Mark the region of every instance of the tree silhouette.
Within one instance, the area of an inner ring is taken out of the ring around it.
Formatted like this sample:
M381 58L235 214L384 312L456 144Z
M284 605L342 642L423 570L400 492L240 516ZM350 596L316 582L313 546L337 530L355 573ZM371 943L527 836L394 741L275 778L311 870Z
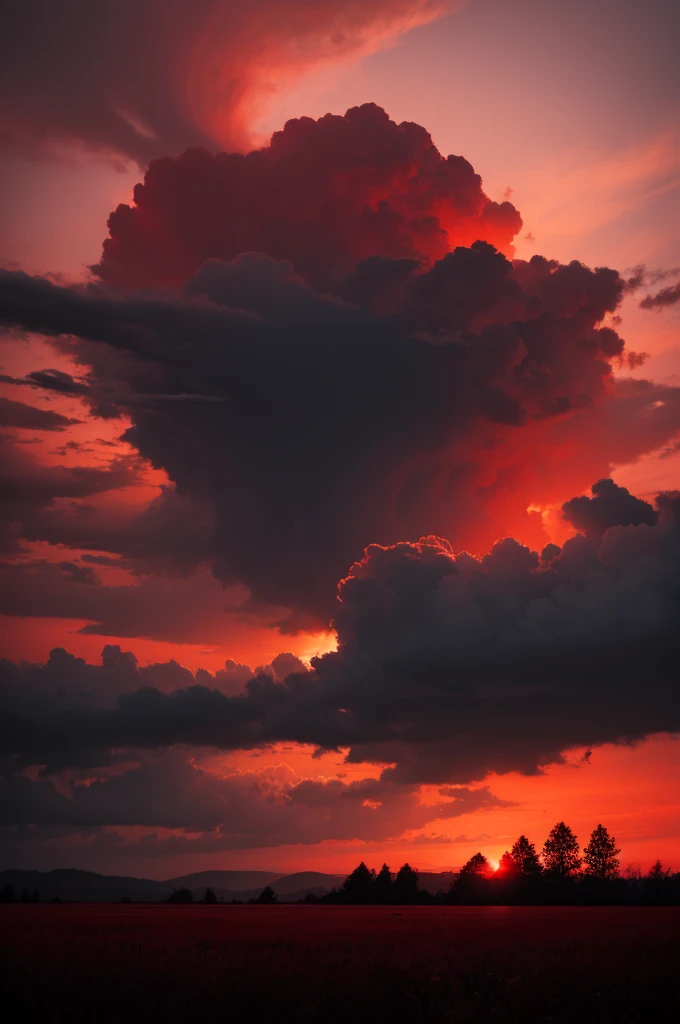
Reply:
M644 880L644 890L646 901L654 905L677 902L680 895L680 885L676 886L676 896L673 900L673 883L671 870L664 867L661 861L657 859ZM676 883L680 882L680 876L676 876Z
M381 904L389 904L394 899L394 885L391 872L387 864L384 863L373 884L373 896L376 903Z
M540 873L541 867L538 856L535 849L535 845L529 841L526 836L521 835L514 844L511 850L511 855L518 870L523 874L530 875Z
M615 838L609 836L608 830L599 823L591 834L590 842L584 849L585 874L603 881L619 877L619 862L616 855L621 851L615 847Z
M23 888L21 893L20 900L21 903L31 903L31 897L30 893L27 888Z
M206 904L217 904L218 901L215 892L210 888L206 888L203 902Z
M16 889L10 884L6 884L0 892L0 903L14 903L16 900Z
M486 858L480 851L469 859L461 869L460 875L465 876L483 876L489 873L490 868Z
M499 863L498 872L501 877L510 878L514 877L519 873L520 869L511 852L505 851L500 859Z
M193 896L190 889L182 887L178 889L173 890L172 894L168 897L168 903L177 904L189 904L193 903Z
M546 871L558 878L565 879L572 877L578 870L582 862L578 854L578 845L577 838L563 821L554 826L544 844L542 857Z
M394 884L394 897L396 902L401 903L414 903L417 901L419 892L418 881L418 872L406 862L399 870L396 876Z
M452 881L449 890L447 900L454 903L483 903L487 900L489 884L487 876L490 870L486 857L478 852L467 861L458 874Z
M256 900L257 904L264 905L271 905L277 903L277 896L273 889L269 886L266 886L262 891Z
M652 881L663 881L671 877L671 870L663 867L662 862L658 859L651 868L646 877Z
M375 870L369 870L363 860L354 871L346 878L341 890L343 901L348 903L367 904L373 902L373 886L375 879Z

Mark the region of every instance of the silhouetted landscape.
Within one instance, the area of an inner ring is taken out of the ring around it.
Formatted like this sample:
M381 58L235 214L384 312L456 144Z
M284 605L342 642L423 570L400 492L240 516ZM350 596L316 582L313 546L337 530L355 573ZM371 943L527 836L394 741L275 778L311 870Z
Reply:
M421 873L406 863L393 873L385 863L377 872L362 862L346 877L310 872L206 871L161 881L101 875L77 870L5 871L0 876L2 935L0 953L3 993L26 1013L53 1021L183 1020L210 1021L227 1010L232 1019L341 1022L454 1020L463 1022L648 1021L680 1005L677 989L669 985L680 948L680 878L658 861L647 870L619 871L615 839L599 824L582 852L569 826L559 821L550 832L540 854L524 834L518 838L494 870L480 851L455 872Z
M0 991L7 1024L610 1024L669 1024L680 1019L680 319L678 0L8 0L0 33L0 168Z
M558 822L551 831L539 856L533 843L522 834L505 854L495 870L481 852L476 853L457 871L421 872L406 863L393 873L386 863L377 871L362 862L346 877L311 871L284 875L263 871L205 871L160 881L105 875L72 869L59 869L49 872L9 870L0 873L0 903L71 902L168 902L177 904L208 903L308 903L372 905L446 904L463 905L559 905L563 904L680 905L680 873L674 873L658 860L645 872L636 867L620 872L615 839L602 824L595 827L581 857L577 838L566 823Z

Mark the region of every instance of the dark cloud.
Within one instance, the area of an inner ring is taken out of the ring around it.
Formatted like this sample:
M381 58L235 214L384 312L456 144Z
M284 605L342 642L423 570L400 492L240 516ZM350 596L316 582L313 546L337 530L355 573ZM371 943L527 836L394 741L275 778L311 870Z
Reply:
M30 537L32 524L45 512L56 507L64 499L79 500L132 485L137 482L140 470L140 460L136 455L113 457L106 467L45 465L28 456L15 445L11 439L0 439L0 522L5 524L6 536ZM13 542L3 550L14 550L17 544Z
M360 5L350 0L255 0L246 6L230 0L122 0L109 4L90 4L75 0L22 0L5 11L0 47L0 80L5 94L13 96L12 104L5 104L0 125L0 138L7 148L34 155L52 151L57 142L131 157L144 164L152 157L177 152L191 145L245 144L253 107L284 81L320 64L369 51L407 28L433 18L449 5L447 0L365 0Z
M33 506L24 507L17 512L24 538L31 541L41 541L76 548L110 553L103 556L85 555L90 560L95 557L107 559L108 563L126 569L136 576L153 574L185 576L197 570L214 556L212 512L206 503L185 495L179 495L173 487L161 486L158 495L145 506L109 507L105 502L98 506L87 505L80 501L71 502L55 501L37 508ZM112 564L110 558L111 553L119 556Z
M219 691L210 677L168 692L133 685L143 671L126 662L97 669L58 654L54 665L17 667L5 662L1 735L4 754L22 764L44 764L51 773L72 765L105 763L110 750L170 747L177 744L225 749L257 748L283 740L311 744L323 749L348 748L348 761L383 763L382 782L403 784L469 782L493 772L535 772L570 747L638 739L649 734L680 729L680 704L677 691L680 544L678 495L661 496L657 524L611 525L598 541L580 534L543 558L508 538L481 559L454 554L447 543L435 537L391 547L370 546L341 585L336 616L338 651L314 660L313 672L294 672L282 682L263 671L248 682L245 695L230 697ZM98 688L95 706L78 680L103 674L111 682ZM67 687L52 684L53 673L72 680Z
M61 431L81 421L64 416L52 410L40 408L5 398L0 396L0 427L8 427L24 429L54 431Z
M201 768L179 750L157 758L143 758L140 765L107 778L66 785L67 796L50 781L13 777L0 793L0 827L31 825L88 828L106 826L145 826L207 834L203 836L178 836L152 844L157 854L176 852L177 845L189 852L241 849L336 840L380 841L437 818L453 818L484 808L507 805L484 788L451 790L435 804L421 805L416 788L368 778L353 782L299 777L284 764L274 768L240 772L226 766L219 775Z
M657 407L645 381L632 394L613 384L610 361L620 358L624 344L616 332L599 324L621 299L624 284L616 271L558 264L539 257L513 265L489 245L478 242L449 254L428 269L402 259L373 259L355 269L345 288L355 301L317 295L287 264L259 254L242 255L230 263L208 262L189 281L184 294L119 293L96 285L68 288L18 273L4 272L0 286L0 313L7 321L55 336L57 343L80 360L134 421L125 438L146 458L167 471L180 493L205 510L215 526L207 545L218 579L245 583L258 603L292 609L283 629L326 625L331 614L336 583L371 540L389 543L433 532L453 539L457 547L485 550L500 533L527 527L522 535L541 548L548 538L526 510L531 501L549 502L564 496L565 472L577 491L607 472L619 449L625 462L667 441L680 425L680 391L668 388ZM223 399L214 403L136 403L137 396L207 394ZM32 533L54 541L66 524L51 513ZM617 408L628 403L627 422L613 423ZM70 520L74 545L81 525Z
M172 643L227 645L247 629L260 627L268 614L271 621L282 615L282 609L259 608L255 615L247 606L248 591L242 586L225 587L205 569L170 579L159 572L125 583L103 585L92 567L73 561L26 560L0 565L0 614L27 617L56 617L88 622L78 630L85 635L120 637L143 637Z
M659 310L674 305L680 301L680 281L674 285L663 288L654 295L648 294L645 298L640 301L640 307L644 309L650 310L654 309Z
M645 264L639 264L634 267L628 268L624 273L628 275L625 280L626 290L630 292L634 292L645 286L654 285L669 278L677 276L680 272L678 267L665 269L659 268L651 270Z
M71 375L63 371L53 368L40 371L33 371L27 374L25 378L9 378L12 383L37 387L60 394L71 395L83 395L88 393L87 383L76 379Z
M507 251L523 222L510 202L496 204L484 194L480 177L462 156L441 156L424 127L406 121L398 125L376 104L365 104L338 115L292 120L262 149L244 155L191 150L178 157L154 161L135 191L133 207L122 203L109 219L110 238L105 241L102 261L94 270L107 283L128 287L180 286L209 258L228 260L251 249L292 263L297 272L320 288L336 290L361 259L377 256L437 259L456 245L468 245L481 238Z
M63 573L67 580L77 583L88 585L93 585L99 582L93 567L83 566L73 562L67 561L61 561L55 565Z
M626 488L618 486L610 479L602 479L592 486L592 497L584 496L575 497L563 505L563 513L566 520L579 532L599 539L607 528L614 526L636 526L642 524L653 526L657 520L657 513L649 503L631 495Z

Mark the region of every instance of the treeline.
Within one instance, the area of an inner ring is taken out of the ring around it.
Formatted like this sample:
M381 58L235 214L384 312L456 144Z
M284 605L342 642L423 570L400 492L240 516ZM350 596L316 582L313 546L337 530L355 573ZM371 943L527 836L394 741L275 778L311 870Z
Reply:
M406 863L394 874L385 863L377 873L363 862L346 878L342 886L321 896L310 893L300 902L327 904L390 905L509 905L516 904L543 905L565 904L680 905L680 873L674 874L657 860L647 873L630 868L621 874L616 841L604 826L598 825L592 832L589 842L581 853L577 838L564 822L558 822L551 831L539 856L533 843L522 834L504 855L495 870L480 851L472 856L454 877L447 891L433 894L420 885L419 872ZM188 888L173 890L167 901L174 904L221 904L212 888L206 889L202 900L196 900ZM40 902L39 892L25 889L18 893L8 884L0 893L0 903ZM228 902L268 905L277 903L277 894L267 885L257 897L245 901L234 899ZM133 902L128 896L120 902ZM61 902L58 896L49 902Z
M191 889L183 887L174 890L166 901L171 904L190 904L197 902L209 905L216 905L219 901L213 889L207 887L202 900L195 901ZM262 891L257 898L251 898L246 901L233 899L229 902L232 904L258 904L263 905L272 904L277 902L277 897L271 886L266 886Z
M341 887L319 898L318 902L336 904L449 904L453 905L546 904L609 904L680 905L680 874L674 874L657 860L646 874L632 868L621 874L615 840L601 824L596 827L581 855L577 838L564 822L559 822L551 831L539 856L534 845L523 835L503 854L497 869L493 869L483 854L476 852L453 879L448 890L434 895L421 887L417 870L405 863L394 876L385 863L377 874L362 862L347 878Z
M40 902L40 894L37 889L30 892L27 888L23 888L19 894L12 885L5 885L0 892L0 903L12 903L16 902L27 903L35 903Z

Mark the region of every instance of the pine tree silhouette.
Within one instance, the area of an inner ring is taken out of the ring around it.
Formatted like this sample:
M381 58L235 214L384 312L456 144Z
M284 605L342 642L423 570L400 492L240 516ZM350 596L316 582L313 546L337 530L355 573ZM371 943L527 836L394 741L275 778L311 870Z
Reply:
M273 889L269 886L266 886L259 895L256 901L258 904L271 905L277 903L277 896Z
M540 873L541 867L538 855L536 852L534 844L530 842L526 836L521 835L514 844L511 850L511 855L519 871L523 874L535 874Z
M615 847L615 838L609 836L608 830L599 823L591 835L589 844L584 849L585 874L589 876L603 881L619 877L619 862L616 855L621 851Z
M578 854L579 848L577 838L564 822L559 822L554 826L544 844L542 857L545 869L552 875L560 879L570 878L579 870L581 863L581 859Z
M384 863L373 884L373 894L375 902L379 904L389 904L394 899L394 885L391 872L387 864Z
M394 893L395 901L401 904L406 904L415 903L418 898L419 889L418 882L418 872L406 862L399 870L396 876L394 884Z
M488 874L490 869L487 858L479 851L469 859L461 869L460 874L464 876L482 876Z
M375 880L375 873L373 869L369 870L363 860L354 871L346 878L341 890L343 901L348 903L367 904L373 902L373 887Z

